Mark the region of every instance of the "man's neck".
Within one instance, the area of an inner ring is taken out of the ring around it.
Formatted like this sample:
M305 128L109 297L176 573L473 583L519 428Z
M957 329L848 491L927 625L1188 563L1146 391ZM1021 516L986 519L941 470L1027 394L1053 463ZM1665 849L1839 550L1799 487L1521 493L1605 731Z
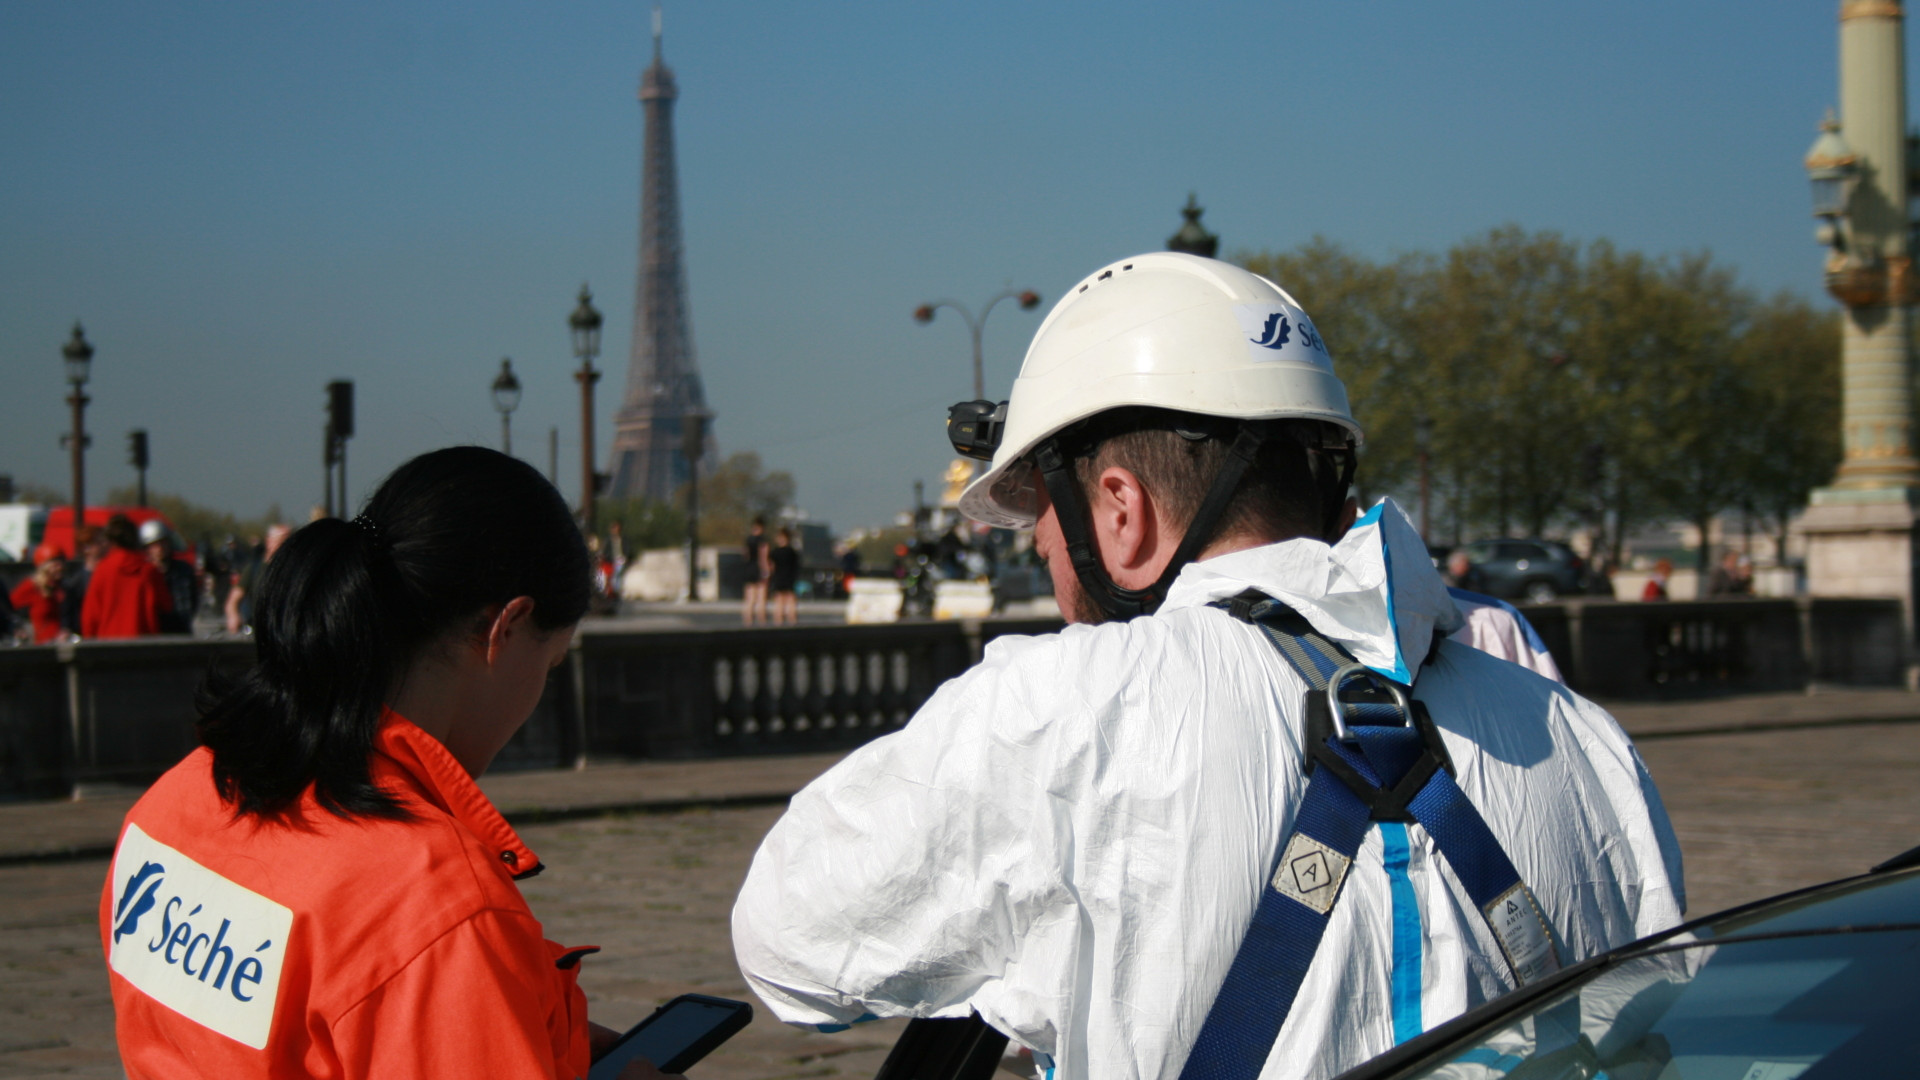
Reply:
M1194 561L1198 562L1233 553L1270 545L1301 537L1274 533L1249 533L1243 532L1216 540L1203 549Z

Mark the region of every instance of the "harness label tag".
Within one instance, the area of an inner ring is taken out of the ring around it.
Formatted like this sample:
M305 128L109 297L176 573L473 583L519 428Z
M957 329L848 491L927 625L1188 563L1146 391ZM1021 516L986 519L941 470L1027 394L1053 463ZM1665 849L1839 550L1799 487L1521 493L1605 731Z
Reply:
M1270 883L1274 890L1322 915L1328 914L1333 907L1351 863L1349 857L1297 830L1290 839Z
M1483 908L1483 914L1489 927L1498 941L1514 974L1517 986L1522 986L1559 970L1561 965L1552 944L1551 933L1531 891L1523 882L1518 882Z
M115 897L109 966L151 999L204 1026L257 1050L267 1047L293 915L289 908L223 877L129 824L117 850L112 871Z

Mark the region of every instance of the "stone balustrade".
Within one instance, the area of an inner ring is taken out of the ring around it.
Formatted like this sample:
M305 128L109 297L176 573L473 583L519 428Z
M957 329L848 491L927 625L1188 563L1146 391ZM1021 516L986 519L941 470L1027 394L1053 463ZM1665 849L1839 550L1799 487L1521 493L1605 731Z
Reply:
M1000 619L841 626L639 630L589 624L577 638L571 662L557 669L533 716L495 762L495 770L565 767L593 758L685 759L846 749L902 726L939 685L977 661L988 640L1006 633L1048 633L1058 621ZM1908 646L1900 602L1891 599L1800 599L1651 603L1576 600L1525 609L1575 688L1598 699L1647 699L1792 690L1814 683L1899 686L1905 678ZM0 800L63 798L81 784L146 782L193 748L194 696L209 671L240 672L251 659L251 641L161 638L0 649Z

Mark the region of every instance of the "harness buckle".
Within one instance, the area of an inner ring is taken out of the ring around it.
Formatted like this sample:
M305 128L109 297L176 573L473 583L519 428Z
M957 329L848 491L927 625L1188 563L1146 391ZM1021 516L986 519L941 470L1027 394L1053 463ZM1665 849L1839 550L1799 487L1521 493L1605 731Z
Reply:
M1397 683L1380 675L1368 666L1355 662L1340 667L1329 678L1325 692L1335 736L1346 743L1354 741L1345 722L1345 707L1339 698L1340 689L1345 682L1354 677L1363 677L1388 691L1402 718L1402 726L1411 726L1413 721L1411 707L1405 692Z

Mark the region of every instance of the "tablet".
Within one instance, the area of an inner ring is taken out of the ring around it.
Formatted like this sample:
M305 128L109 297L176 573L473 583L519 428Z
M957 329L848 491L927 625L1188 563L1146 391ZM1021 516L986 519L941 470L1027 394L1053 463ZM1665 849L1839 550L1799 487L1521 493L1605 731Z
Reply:
M591 1069L587 1080L615 1080L628 1063L642 1056L665 1073L682 1073L751 1022L753 1008L746 1002L688 993L672 999L627 1032Z

